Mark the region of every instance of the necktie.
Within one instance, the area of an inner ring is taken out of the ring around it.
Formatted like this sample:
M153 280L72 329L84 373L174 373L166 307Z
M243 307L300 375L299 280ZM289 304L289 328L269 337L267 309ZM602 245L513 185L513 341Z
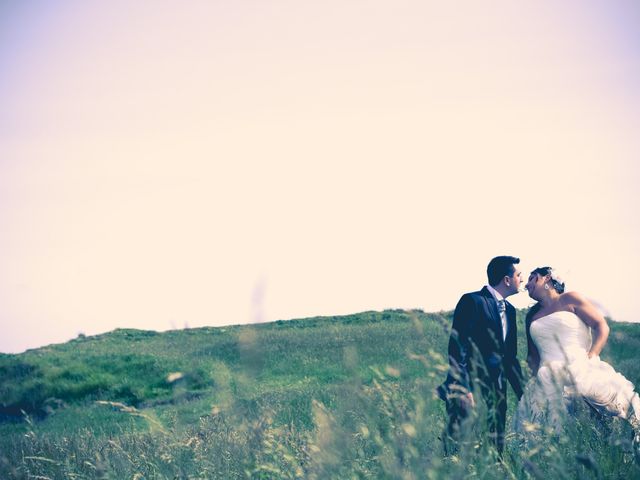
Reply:
M498 311L500 316L502 327L503 340L506 340L506 332L507 328L506 315L506 307L505 300L497 300ZM503 374L502 370L498 377L498 382L499 388L503 389Z
M506 339L507 324L506 319L506 305L504 300L497 300L497 305L501 320L503 337L503 340Z

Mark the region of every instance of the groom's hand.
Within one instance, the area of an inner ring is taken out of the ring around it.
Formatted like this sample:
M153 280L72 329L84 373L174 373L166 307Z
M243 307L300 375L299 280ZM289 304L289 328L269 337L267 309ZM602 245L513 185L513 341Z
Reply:
M460 397L460 401L463 407L467 409L470 409L475 408L475 401L472 393L470 392L469 392L464 395Z

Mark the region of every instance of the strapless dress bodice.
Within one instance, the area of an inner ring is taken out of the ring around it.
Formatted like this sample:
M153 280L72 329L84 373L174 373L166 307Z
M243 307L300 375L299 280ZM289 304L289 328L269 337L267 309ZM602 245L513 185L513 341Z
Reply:
M566 363L586 359L592 343L591 329L574 313L566 311L558 311L540 318L531 323L530 330L531 337L539 352L541 365L558 362Z

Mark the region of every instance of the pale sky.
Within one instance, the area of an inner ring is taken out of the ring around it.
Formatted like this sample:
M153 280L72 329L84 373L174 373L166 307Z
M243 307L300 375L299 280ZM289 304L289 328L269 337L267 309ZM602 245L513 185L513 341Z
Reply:
M0 3L0 352L15 352L123 327L154 330L235 324L396 308L452 309L462 293L483 287L487 261L499 253L520 256L524 271L550 264L565 272L569 289L584 293L618 321L640 321L640 297L634 285L640 266L640 223L638 216L640 169L640 3L633 1L322 1L13 1ZM525 293L511 299L520 308L531 304Z

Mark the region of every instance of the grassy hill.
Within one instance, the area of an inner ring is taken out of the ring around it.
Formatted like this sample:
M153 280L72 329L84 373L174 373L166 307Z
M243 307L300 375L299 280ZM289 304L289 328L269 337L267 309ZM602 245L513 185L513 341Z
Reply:
M0 356L0 478L194 478L364 478L368 477L411 478L459 474L503 478L505 467L517 478L536 477L536 472L594 476L616 471L612 478L627 478L640 472L629 459L623 426L609 425L607 437L595 432L588 450L570 453L570 462L558 461L574 445L523 457L512 441L513 458L500 468L486 456L443 461L439 437L444 421L443 403L433 397L433 388L443 379L446 369L445 356L451 313L394 310L337 317L321 317L244 326L189 329L162 333L124 329L12 355ZM640 368L635 360L640 342L640 326L613 323L611 338L602 356L635 383L640 384ZM524 335L520 335L520 356L524 359ZM487 445L474 445L476 451L486 451ZM518 315L522 334L523 312ZM594 422L583 425L588 430Z
M428 315L421 312L365 312L343 317L313 318L247 326L188 329L162 333L120 329L103 335L77 338L67 343L31 350L19 355L0 356L0 410L6 417L21 416L21 410L40 420L59 405L85 404L87 400L106 400L122 402L134 407L151 408L205 398L210 404L224 402L231 393L235 401L258 402L265 397L294 398L302 391L323 390L330 386L339 385L355 376L369 383L377 370L383 371L389 364L400 371L403 378L415 378L423 372L420 363L409 358L408 353L423 353L435 346L441 351L446 339L447 318L441 315Z

